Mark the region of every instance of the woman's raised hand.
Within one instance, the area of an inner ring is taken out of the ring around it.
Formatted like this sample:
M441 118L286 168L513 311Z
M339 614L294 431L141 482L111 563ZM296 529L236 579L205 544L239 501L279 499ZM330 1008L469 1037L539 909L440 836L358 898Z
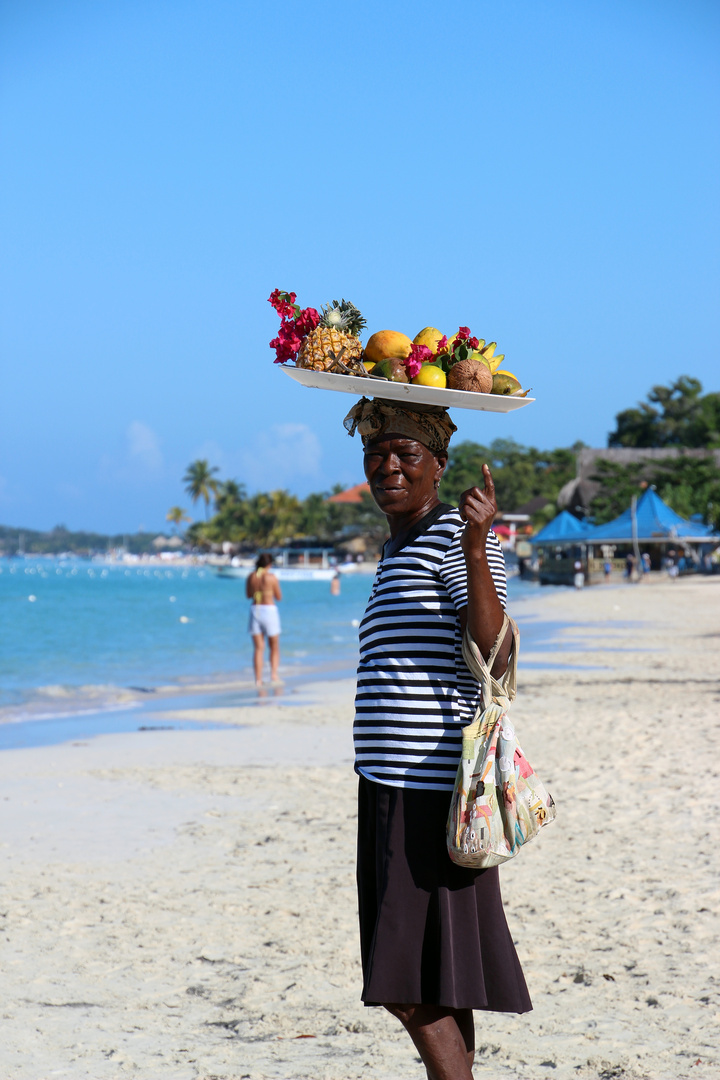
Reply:
M466 556L485 555L487 537L497 511L494 484L489 467L486 463L482 468L485 489L475 486L463 492L459 501L459 511L466 525L461 541L462 548Z

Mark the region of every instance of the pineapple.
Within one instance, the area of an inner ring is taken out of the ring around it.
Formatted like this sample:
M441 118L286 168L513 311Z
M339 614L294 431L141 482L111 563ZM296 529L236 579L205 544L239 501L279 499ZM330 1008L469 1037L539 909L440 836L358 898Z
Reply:
M350 302L343 299L339 302L335 300L322 308L322 314L318 326L306 336L295 361L298 367L346 374L348 369L355 372L365 374L360 365L362 346L358 336L367 323L358 309Z

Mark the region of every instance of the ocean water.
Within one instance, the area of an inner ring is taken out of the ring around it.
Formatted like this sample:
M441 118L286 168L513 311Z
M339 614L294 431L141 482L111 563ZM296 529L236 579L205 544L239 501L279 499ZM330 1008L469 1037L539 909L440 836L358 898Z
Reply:
M211 568L132 568L71 560L24 559L0 561L0 708L32 702L41 688L50 697L93 687L155 687L207 680L251 678L251 648L247 628L249 608L244 580L219 578ZM282 661L290 670L353 667L357 648L357 624L363 613L372 582L370 575L352 574L343 576L341 595L331 597L328 582L283 582Z
M152 708L179 707L178 697L191 697L198 704L239 704L259 701L252 683L250 638L247 631L249 609L244 580L219 578L212 568L128 567L71 559L0 559L0 748L54 742L93 732L134 730L153 724ZM318 677L353 675L357 660L357 629L373 582L370 574L344 574L340 596L331 596L328 582L283 582L281 670L289 688ZM538 588L511 578L510 595L514 599ZM550 627L528 627L536 641Z

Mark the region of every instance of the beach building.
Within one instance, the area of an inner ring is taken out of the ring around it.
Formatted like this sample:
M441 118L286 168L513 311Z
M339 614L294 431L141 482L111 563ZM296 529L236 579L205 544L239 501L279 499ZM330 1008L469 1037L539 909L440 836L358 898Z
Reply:
M641 553L649 554L652 569L659 570L671 551L677 560L685 560L687 570L699 569L703 564L703 557L720 544L720 535L701 522L684 519L667 505L653 488L648 488L638 500L633 499L630 507L611 522L597 526L575 517L565 509L531 540L541 584L572 584L576 562L580 560L587 585L605 580L605 566L609 563L612 573L624 573L626 566L626 557L631 554L639 566Z

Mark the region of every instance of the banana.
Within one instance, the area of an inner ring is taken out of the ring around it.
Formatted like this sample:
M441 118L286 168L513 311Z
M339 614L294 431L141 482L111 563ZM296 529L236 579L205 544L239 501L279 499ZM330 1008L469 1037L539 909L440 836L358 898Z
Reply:
M482 350L484 355L487 359L491 359L494 353L497 346L497 342L492 342L486 346Z
M490 369L493 374L499 369L506 354L495 354L489 361Z

